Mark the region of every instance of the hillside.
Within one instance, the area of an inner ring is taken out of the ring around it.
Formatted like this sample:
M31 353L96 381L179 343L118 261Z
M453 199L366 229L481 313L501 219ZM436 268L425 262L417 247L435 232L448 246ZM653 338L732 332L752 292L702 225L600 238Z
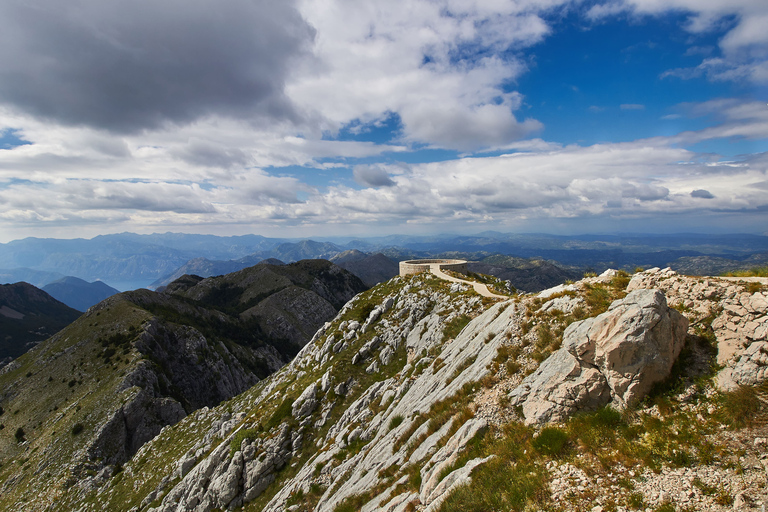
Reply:
M0 479L5 510L8 500L38 501L36 488L42 480L37 470L45 467L44 485L55 494L96 474L105 474L129 460L147 442L163 429L202 408L211 407L248 389L290 360L306 343L317 328L335 316L339 308L364 287L356 277L326 261L314 260L283 266L259 265L231 275L208 279L187 276L173 283L165 294L142 290L115 295L91 308L74 323L7 366L0 375Z
M522 291L537 292L552 287L569 280L578 279L584 273L578 269L564 267L545 260L518 258L497 254L488 256L476 262L469 263L469 270L478 273L492 275L501 279L510 281L515 288Z
M119 292L119 291L100 281L96 281L91 283L75 277L69 276L46 284L42 290L58 300L79 311L85 311L90 307Z
M399 274L399 269L398 262L387 257L380 253L372 254L364 253L357 250L350 250L339 253L329 260L344 268L360 278L367 286L372 286L385 281Z
M6 363L8 359L18 357L40 342L51 336L78 318L82 314L55 299L45 292L27 283L21 282L13 284L0 285L0 362Z
M614 271L532 295L501 301L480 298L463 285L449 283L427 275L395 278L355 297L333 320L322 327L287 367L216 408L203 408L162 431L121 466L98 458L86 466L63 464L66 443L78 445L93 432L87 423L79 434L68 433L89 399L76 383L63 411L51 417L42 414L40 430L68 432L66 440L50 443L39 438L16 445L13 465L4 453L0 505L10 509L150 511L237 509L257 511L488 510L593 510L597 506L605 510L728 510L737 505L765 503L765 470L761 462L768 430L764 368L768 354L768 295L765 283L682 277L669 270L654 269L632 276ZM188 298L202 281L192 278L176 286ZM24 414L3 398L6 423Z

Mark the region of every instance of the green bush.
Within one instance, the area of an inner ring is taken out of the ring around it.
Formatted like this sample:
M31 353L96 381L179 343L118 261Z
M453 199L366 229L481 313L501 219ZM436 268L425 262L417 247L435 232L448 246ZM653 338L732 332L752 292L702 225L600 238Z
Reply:
M22 427L19 427L16 431L14 435L15 438L18 444L19 443L26 441L25 437L25 433Z
M564 452L567 446L568 440L568 434L563 430L557 427L546 427L533 439L532 443L533 447L542 454L552 456L557 456Z
M76 436L83 431L84 427L81 423L77 423L73 425L72 432L72 436Z
M627 503L630 508L637 510L644 509L645 507L644 495L640 492L634 492L629 495Z

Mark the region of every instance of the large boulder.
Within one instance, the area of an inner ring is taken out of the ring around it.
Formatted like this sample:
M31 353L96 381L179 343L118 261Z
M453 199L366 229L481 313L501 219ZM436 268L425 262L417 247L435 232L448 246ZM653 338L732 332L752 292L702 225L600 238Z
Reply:
M679 312L668 307L663 293L657 290L640 289L632 292L623 299L613 303L608 311L596 317L573 323L565 330L562 348L542 363L538 370L527 377L510 395L513 405L521 406L527 424L560 421L579 411L596 409L611 402L620 408L635 404L649 392L653 384L667 378L684 342L689 322Z

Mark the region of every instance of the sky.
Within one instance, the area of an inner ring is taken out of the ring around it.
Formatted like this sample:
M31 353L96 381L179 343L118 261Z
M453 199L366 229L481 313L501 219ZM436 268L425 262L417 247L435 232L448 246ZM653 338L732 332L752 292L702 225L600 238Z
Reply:
M403 234L503 232L585 233L676 232L768 234L768 3L764 0L305 0L133 0L0 0L0 242L29 237L74 238L121 232L174 232L295 237Z

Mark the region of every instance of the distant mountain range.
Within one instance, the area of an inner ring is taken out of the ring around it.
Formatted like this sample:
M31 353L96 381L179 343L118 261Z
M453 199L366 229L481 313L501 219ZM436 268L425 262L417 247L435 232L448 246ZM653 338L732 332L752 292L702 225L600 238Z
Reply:
M256 235L225 237L171 233L147 235L126 233L71 240L26 238L0 245L0 270L0 277L11 276L6 282L25 280L41 287L64 276L73 276L90 282L99 280L121 290L160 285L186 273L218 275L268 259L275 259L286 263L306 259L340 257L340 264L356 266L359 276L367 264L354 262L379 253L395 262L405 259L453 254L479 261L489 257L508 257L546 261L566 269L602 271L607 268L667 267L691 274L717 273L768 263L768 236L737 234L732 235L670 234L592 235L562 236L542 234L510 234L489 231L470 236L450 234L419 236L398 235L366 238L342 237L314 240L268 238ZM361 277L371 283L379 279L373 275ZM381 269L376 269L381 277L387 274ZM379 266L386 263L379 258Z
M80 311L85 311L90 307L119 292L117 289L111 287L100 281L96 281L91 283L75 277L67 276L46 285L41 289L56 299L73 308Z

